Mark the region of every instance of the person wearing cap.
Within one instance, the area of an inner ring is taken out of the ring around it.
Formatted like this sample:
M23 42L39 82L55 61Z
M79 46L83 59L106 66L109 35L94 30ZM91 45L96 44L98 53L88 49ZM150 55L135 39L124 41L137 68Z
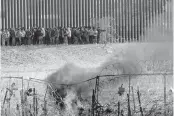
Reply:
M10 33L8 29L4 29L6 30L3 30L2 35L2 44L4 47L6 42L8 47L10 40L9 42L10 37Z

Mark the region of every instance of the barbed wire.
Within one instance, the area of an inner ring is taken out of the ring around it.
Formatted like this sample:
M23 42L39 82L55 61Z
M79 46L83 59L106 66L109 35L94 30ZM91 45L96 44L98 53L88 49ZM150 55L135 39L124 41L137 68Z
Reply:
M159 75L173 75L173 72L168 72L170 73L151 73L137 74L126 74L112 75L102 75L98 76L98 75L92 78L79 82L72 84L59 84L55 82L50 82L45 80L39 79L34 78L24 79L25 80L29 81L27 80L31 79L31 81L35 82L40 83L40 81L48 84L53 84L60 85L69 86L78 85L83 83L88 82L92 80L94 80L99 77L100 78L110 77L119 78L123 77L127 76L125 77L132 76L144 76L142 75L146 76ZM1 79L9 79L13 78L18 79L22 79L24 78L22 77L1 77Z
M54 84L58 85L69 86L79 85L80 84L94 80L99 77L100 78L107 77L111 77L118 78L128 76L126 77L132 76L149 75L172 75L173 73L173 69L164 71L164 68L161 72L161 70L158 72L152 71L154 72L148 73L142 73L144 72L143 67L144 66L140 64L146 64L148 62L153 63L153 66L154 64L154 60L140 60L132 65L130 63L129 66L130 64L132 68L133 66L134 71L132 72L127 71L125 74L126 66L125 68L123 64L121 64L123 63L116 60L116 63L109 64L102 68L101 71L98 72L98 75L96 75L86 80L82 80L84 81L68 84L62 84L64 83L59 84L55 82L50 82L45 79L45 80L33 78L30 77L29 79L25 79L21 76L22 77L13 77L9 76L5 77L1 77L1 79L8 78L12 78L23 79L28 81L39 82L37 83L42 82L43 82L47 84L53 84L49 86L53 86ZM102 76L102 72L106 69L107 70L111 70L107 67L112 66L114 67L112 71L117 73L115 74L103 74ZM162 63L170 61L170 63L172 62L169 60L159 60L156 62L162 62ZM59 70L57 69L50 69L48 70L41 71L43 72L46 71L47 74L47 71L54 71ZM20 72L18 71L7 71L8 73L13 72ZM36 73L40 72L37 69ZM123 54L122 52L124 51L121 51L122 55ZM33 72L31 71L26 71L29 72ZM136 72L139 71L139 73ZM172 67L172 64L170 64L171 65ZM118 72L120 71L121 73ZM154 69L154 65L153 67ZM123 60L124 62L124 59Z

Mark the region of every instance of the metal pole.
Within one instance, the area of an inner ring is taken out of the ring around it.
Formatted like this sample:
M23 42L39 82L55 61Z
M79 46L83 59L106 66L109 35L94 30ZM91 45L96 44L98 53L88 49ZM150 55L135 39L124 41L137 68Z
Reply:
M51 0L52 8L51 15L52 13L52 27L53 29L56 25L55 24L56 17L55 12L55 0Z
M76 13L77 15L76 9L77 5L76 7L76 0L74 0L74 6L73 4L74 10L74 15L73 13L74 20L74 24L73 22L74 27L77 27L76 23L77 19L76 17L77 17Z
M62 17L61 12L61 2L62 1L58 0L58 26L62 26L61 21L62 20L61 17Z
M41 13L42 16L42 27L46 28L45 23L45 0L43 0L42 3L42 12L41 10L42 14Z
M70 0L70 13L71 11L70 16L70 20L71 18L70 22L70 26L73 27L74 25L74 13L73 0Z
M49 8L49 14L48 12L49 17L48 22L49 20L49 28L52 28L52 3L51 5L52 1L53 0L48 0Z
M63 4L64 2L64 7L63 5L64 9L64 13L63 11L64 15L64 26L67 27L67 13L68 15L67 6L67 0L64 0Z
M8 7L9 11L8 14L9 22L8 20L9 24L9 27L7 28L12 28L12 11L11 13L12 5L11 0L8 0Z

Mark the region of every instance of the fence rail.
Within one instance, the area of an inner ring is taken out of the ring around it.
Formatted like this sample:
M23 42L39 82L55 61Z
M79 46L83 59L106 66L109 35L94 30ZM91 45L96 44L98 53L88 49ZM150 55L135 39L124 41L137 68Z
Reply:
M118 36L125 38L137 38L141 36L144 32L145 28L149 28L153 22L157 22L156 25L161 25L163 29L172 27L171 23L172 15L171 16L172 9L170 5L165 5L172 0L1 0L1 9L2 29L9 28L14 28L23 27L27 28L41 26L39 27L51 28L57 26L65 27L70 26L68 27L91 26L99 26L106 29L111 35ZM158 16L163 13L165 14L160 17L160 21L156 21L159 17Z

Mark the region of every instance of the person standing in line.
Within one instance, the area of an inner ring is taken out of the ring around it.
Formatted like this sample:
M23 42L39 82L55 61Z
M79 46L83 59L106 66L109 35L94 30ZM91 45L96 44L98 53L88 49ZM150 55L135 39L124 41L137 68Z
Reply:
M101 27L98 27L97 32L98 30L97 39L97 43L99 44L101 40L100 41L101 37L101 33L107 30L103 30L99 28Z
M65 45L68 45L68 29L66 28L64 28L64 40L63 41Z
M97 44L97 38L98 32L96 28L94 26L93 31L93 45L94 43Z
M2 45L5 46L6 41L7 43L7 47L9 45L10 33L6 28L2 33Z
M61 27L60 32L60 39L59 39L61 44L65 43L64 42L64 29L65 28Z
M55 28L52 28L50 32L51 32L50 35L50 42L53 46L55 43L55 35L56 37L55 32L56 31Z
M89 27L89 42L92 43L93 41L93 37L94 33L92 27Z
M26 32L26 41L27 45L31 45L32 43L32 31L29 29L27 29Z
M68 44L72 44L71 33L71 28L68 27L67 29L68 37L67 35L68 39Z
M43 44L44 42L43 41L46 34L46 33L44 28L40 28L40 33L39 40L39 44Z
M85 28L84 33L85 38L86 42L86 44L89 44L89 32L88 28Z
M26 38L25 37L26 34L25 29L23 26L21 29L21 44L25 44L24 45L26 44L25 41Z
M12 46L15 46L16 44L16 32L14 28L13 27L10 31L10 33L12 40Z
M55 43L57 46L60 42L59 40L60 34L60 29L57 27L55 31Z

